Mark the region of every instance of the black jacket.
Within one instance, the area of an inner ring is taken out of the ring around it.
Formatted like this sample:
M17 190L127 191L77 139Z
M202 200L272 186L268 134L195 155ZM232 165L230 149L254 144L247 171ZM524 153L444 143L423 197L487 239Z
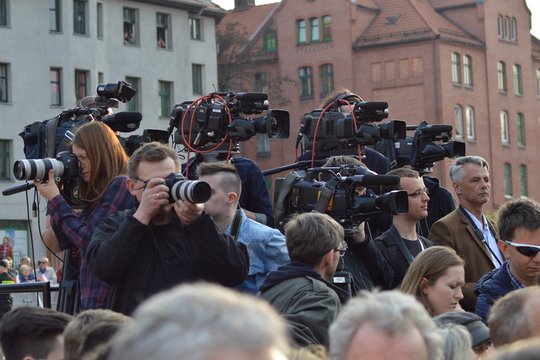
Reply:
M423 180L426 187L429 191L428 216L419 222L418 233L426 238L433 223L455 210L456 206L453 197L449 190L441 186L438 179L434 177L423 176Z
M187 226L182 225L178 217L173 215L169 224L158 226L151 224L146 226L133 217L134 209L115 214L104 219L95 230L87 250L86 259L93 272L109 284L115 284L114 293L109 294L109 307L113 310L127 314L131 314L138 304L150 296L180 283L201 280L216 282L225 286L236 286L246 278L249 268L249 260L245 246L220 233L214 222L208 214L204 213L192 224Z
M391 269L393 274L390 286L386 285L385 289L391 289L399 287L413 259L412 255L408 250L395 226L393 224L390 229L374 240L375 245L378 247ZM424 248L433 246L433 243L429 240L419 235L418 238L421 242Z

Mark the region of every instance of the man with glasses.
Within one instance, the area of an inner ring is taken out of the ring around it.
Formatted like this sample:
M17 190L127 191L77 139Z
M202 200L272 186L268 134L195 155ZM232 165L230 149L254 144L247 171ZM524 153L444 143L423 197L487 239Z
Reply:
M379 269L370 268L373 280L383 289L391 289L399 287L411 263L418 254L432 244L429 240L419 235L417 231L417 223L427 217L428 213L427 209L429 200L428 191L422 179L417 171L409 168L400 168L389 171L386 175L400 176L400 181L398 185L381 186L381 192L385 193L395 190L405 190L408 194L408 212L393 215L391 228L385 232L373 241L367 238L364 245L366 253L371 251L375 245L383 255L385 262L379 264ZM391 273L385 278L380 280L380 273Z
M476 305L476 297L474 290L477 281L485 274L494 268L498 268L504 261L501 253L497 245L498 235L496 224L485 216L483 208L489 202L491 186L488 163L481 156L466 156L457 158L449 170L450 178L453 184L453 189L458 198L459 204L458 208L433 224L430 230L429 238L433 243L453 248L459 256L465 260L465 279L466 283L462 290L464 297L460 303L464 310L474 313Z
M49 266L50 264L49 260L47 257L43 256L38 262L38 266L36 270L37 272L37 277L38 281L48 281L52 283L53 284L57 284L57 277L55 269L53 267Z
M286 320L290 329L289 333L292 339L297 345L302 346L313 344L321 344L328 347L328 329L337 316L341 306L348 298L347 292L333 285L329 281L335 272L341 256L346 252L346 246L343 227L328 215L314 212L296 215L284 225L287 246L291 262L269 273L260 288L259 296L268 301Z
M478 296L476 307L476 313L482 317L486 323L488 314L492 306L497 299L514 290L525 287L536 285L537 278L540 274L540 204L527 199L520 199L507 202L499 209L497 223L500 236L499 246L506 260L502 266L487 273L479 280L475 288L475 292Z
M86 253L86 258L91 269L96 275L115 287L109 294L109 308L115 311L130 315L137 305L152 295L180 283L202 280L218 283L225 286L236 286L246 279L249 266L248 256L244 245L221 233L213 220L204 210L204 205L181 200L169 203L169 189L165 182L165 178L172 173L178 173L180 169L180 162L176 151L164 144L153 142L144 145L135 151L129 160L127 185L130 193L136 197L138 205L135 209L119 212L106 218L98 225L94 232Z

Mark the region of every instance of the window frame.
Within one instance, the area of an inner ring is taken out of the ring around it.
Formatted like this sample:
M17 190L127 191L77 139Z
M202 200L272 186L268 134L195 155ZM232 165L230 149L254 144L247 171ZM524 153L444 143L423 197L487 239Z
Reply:
M73 0L73 33L77 35L81 35L88 36L88 0ZM78 16L82 14L82 20L78 21Z
M103 23L104 15L104 7L102 2L97 2L96 5L96 36L99 40L104 38L104 21Z
M526 144L526 142L525 119L524 114L520 112L518 112L516 116L517 137L517 139L518 145L524 147Z
M520 191L520 196L524 197L528 197L528 174L527 165L523 164L519 164L519 171Z
M202 23L201 18L195 17L189 17L190 35L190 39L193 40L197 40L201 41L203 40L202 27Z
M133 96L131 100L126 103L126 111L133 112L142 112L141 92L142 94L141 87L141 77L127 76L125 78L126 82L132 85L132 86L136 91L135 95Z
M500 115L501 136L501 141L503 145L507 145L510 144L509 121L509 116L507 111L503 110L501 110Z
M50 93L51 99L50 106L62 106L63 103L62 98L62 67L50 67L50 74L49 78L50 82ZM53 79L53 74L56 74L56 79ZM56 91L52 90L56 87Z
M317 17L313 17L309 19L309 33L310 43L317 43L321 41L320 30L319 18Z
M320 88L320 97L323 98L327 96L330 92L334 90L334 75L333 64L329 63L319 65Z
M156 12L156 47L160 49L171 49L172 42L171 33L172 35L171 26L171 15L167 13Z
M332 35L331 31L332 23L332 17L329 15L325 15L321 17L322 40L322 42L327 42L332 41Z
M307 44L307 29L306 20L304 19L299 19L297 20L296 20L297 40L297 45L303 45Z
M472 56L471 56L467 54L463 56L463 82L465 86L471 88L474 86L473 73L473 61Z
M499 40L503 40L504 38L504 20L502 15L498 15L498 36Z
M454 137L457 139L464 139L463 122L463 109L462 105L458 104L454 104Z
M264 41L263 50L266 52L273 52L277 51L277 35L275 31L273 30L269 30L265 33L264 37Z
M268 75L266 72L260 71L261 72L256 72L254 75L254 91L257 92L268 93Z
M514 95L519 96L523 96L523 82L522 69L521 65L517 64L513 64L513 73L514 91Z
M265 158L269 157L271 153L270 140L268 135L266 134L257 133L256 136L256 154L257 158Z
M133 46L140 45L139 26L139 9L124 6L122 9L123 19L123 39L124 37L123 43L124 45Z
M202 64L197 64L193 63L192 66L192 93L196 95L203 95L204 93L204 65Z
M458 86L462 85L461 64L461 58L460 54L456 52L452 52L451 56L452 76L452 81L453 85Z
M49 0L49 32L54 33L58 33L62 32L61 11L61 0Z
M474 107L470 106L466 106L465 111L466 130L466 134L467 140L471 141L476 140L475 123L475 112Z
M511 18L510 31L510 40L514 42L517 42L518 40L517 25L517 21L515 17L513 17Z
M159 108L159 118L168 118L173 105L173 82L169 81L162 80L158 80L158 86Z
M507 85L506 74L506 63L503 61L498 61L497 63L498 83L498 89L500 93L507 94L508 89Z
M11 158L12 148L12 139L0 139L0 181L10 181L12 177L11 171L12 167L11 165L13 162Z
M89 88L90 72L89 70L79 69L75 69L75 96L76 100L79 100L89 95ZM84 82L80 82L82 74L83 76L84 79ZM84 93L85 94L80 93L81 89Z
M314 89L313 88L313 70L311 66L304 66L299 68L298 72L300 83L300 95L301 99L313 98Z
M0 63L0 90L2 89L2 84L3 86L5 91L5 95L4 93L0 91L0 99L0 103L9 103L10 101L10 64L8 63Z
M507 162L503 164L503 186L504 196L507 197L511 197L513 196L512 175L512 167L510 163Z

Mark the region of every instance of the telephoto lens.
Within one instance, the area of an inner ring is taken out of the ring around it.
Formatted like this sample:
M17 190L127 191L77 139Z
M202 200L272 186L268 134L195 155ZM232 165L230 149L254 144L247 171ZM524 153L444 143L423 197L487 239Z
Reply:
M169 189L169 202L174 202L180 200L188 201L192 203L203 203L209 200L211 196L211 186L206 182L198 180L186 180L183 175L176 173L171 173L165 180L165 184Z
M15 161L13 168L14 175L17 180L44 180L48 179L49 170L54 170L55 177L62 177L64 170L64 165L61 161L51 158L47 158L43 159L24 159Z

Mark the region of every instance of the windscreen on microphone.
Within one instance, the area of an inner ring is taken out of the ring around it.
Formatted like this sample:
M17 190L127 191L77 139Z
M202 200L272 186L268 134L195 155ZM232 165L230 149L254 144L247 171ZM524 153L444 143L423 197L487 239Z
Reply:
M268 99L268 95L266 93L248 92L238 92L236 95L236 99L239 101L251 102L255 102L264 101Z
M139 128L142 118L142 114L138 112L120 112L104 116L99 120L109 126L113 131L124 132L131 132Z
M400 182L400 178L399 176L391 175L360 175L362 185L365 186L370 186L393 185L398 185Z

